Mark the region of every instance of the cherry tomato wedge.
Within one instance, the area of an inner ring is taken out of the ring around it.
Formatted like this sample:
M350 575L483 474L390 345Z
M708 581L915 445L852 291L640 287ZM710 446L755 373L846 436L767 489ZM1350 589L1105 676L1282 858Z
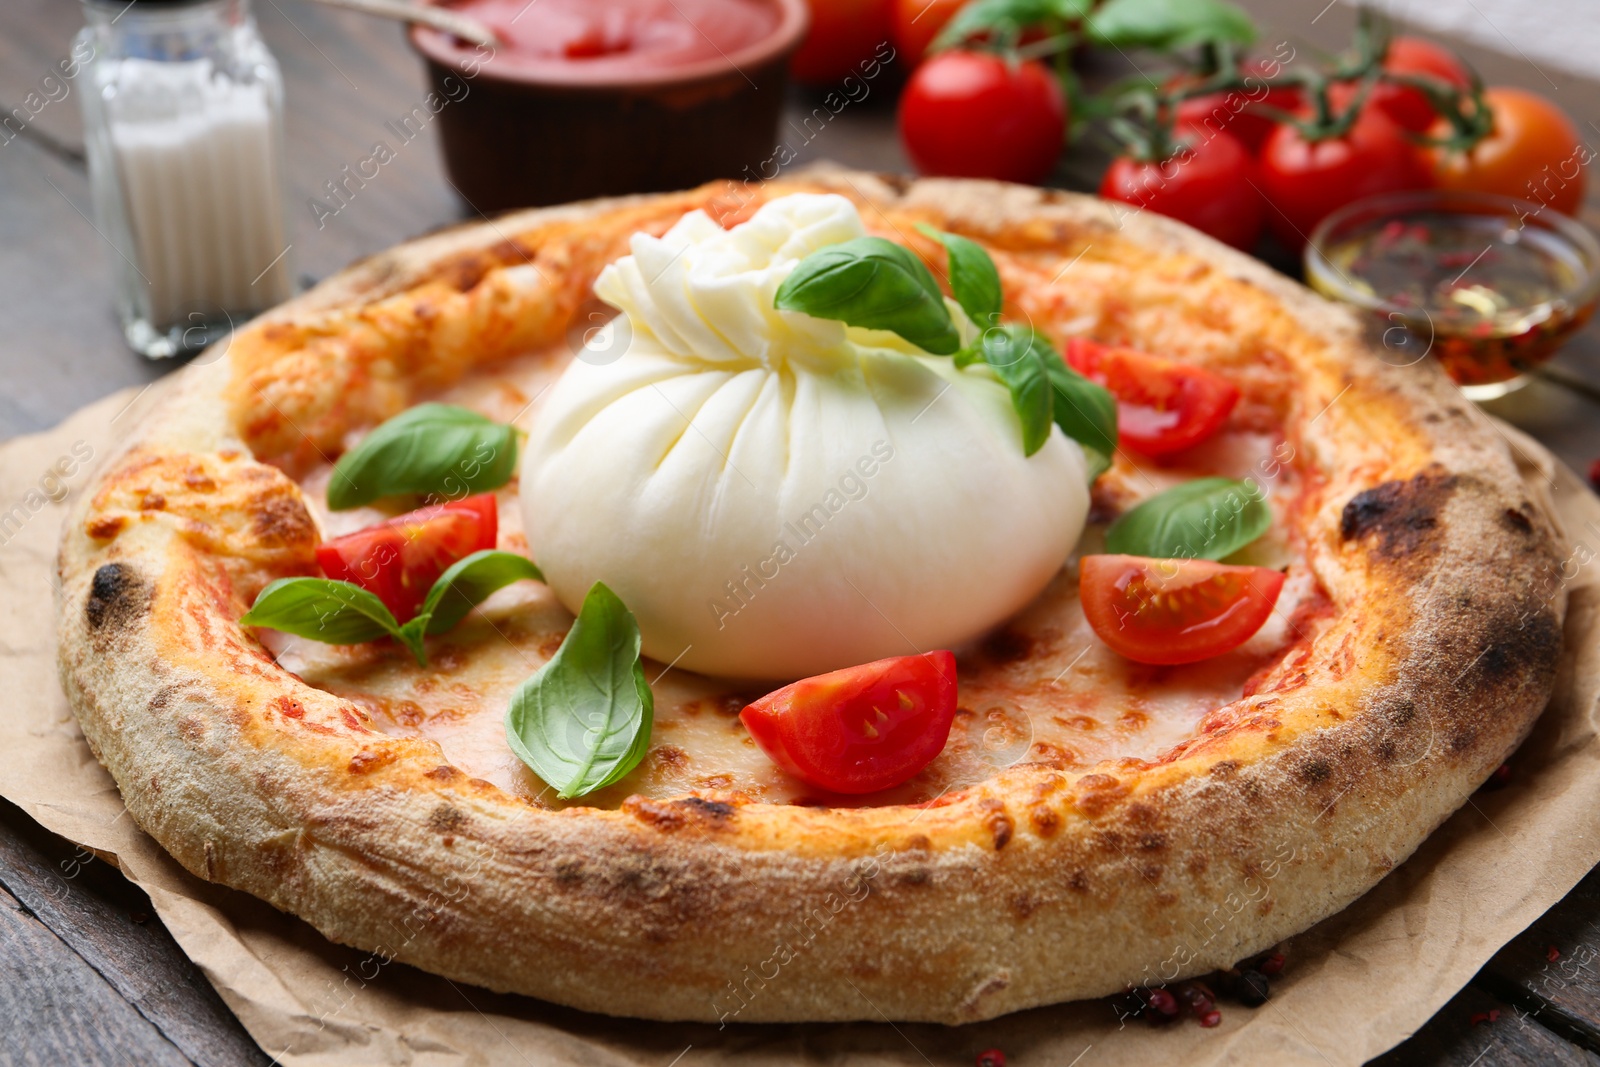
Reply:
M1185 449L1208 439L1221 429L1239 398L1239 390L1225 378L1197 366L1140 352L1130 348L1110 346L1085 338L1071 338L1066 345L1066 360L1073 368L1108 389L1117 398L1119 439L1127 447L1148 455L1162 455Z
M1157 665L1174 665L1196 662L1232 650L1247 641L1267 620L1282 590L1284 574L1269 568L1227 565L1199 559L1165 560L1123 555L1087 555L1080 560L1080 601L1091 628L1111 649L1136 662Z
M767 695L744 708L739 717L754 740L782 769L810 784L835 793L856 794L880 791L907 781L940 754L946 744L957 705L957 672L953 653L941 650L919 655L884 659L801 680Z
M435 581L455 562L474 552L496 547L498 507L492 492L450 503L421 509L318 545L317 560L327 577L352 582L375 594L402 624L414 616Z

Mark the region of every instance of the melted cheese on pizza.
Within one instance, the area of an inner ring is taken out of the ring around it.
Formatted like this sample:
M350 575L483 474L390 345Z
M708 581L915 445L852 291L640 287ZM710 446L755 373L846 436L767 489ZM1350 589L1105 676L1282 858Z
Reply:
M781 771L754 745L737 717L744 705L770 688L701 677L667 663L644 662L655 697L655 723L647 758L621 782L572 803L613 808L629 795L743 797L769 802L841 804L923 802L1022 762L1078 770L1155 761L1198 732L1207 714L1271 683L1288 650L1309 640L1326 604L1283 520L1296 507L1301 488L1279 435L1231 429L1184 455L1181 468L1123 454L1095 486L1096 518L1066 567L1032 605L987 637L957 652L960 673L959 708L946 750L924 771L898 788L864 798L825 797ZM1287 583L1271 619L1249 642L1232 652L1185 667L1154 667L1129 662L1107 648L1091 631L1078 604L1075 559L1098 548L1109 520L1141 500L1196 476L1254 477L1265 488L1276 519L1271 533L1245 550L1245 562L1287 569ZM433 740L456 768L539 803L556 807L562 802L510 751L503 720L512 692L556 651L573 619L545 585L525 581L495 594L454 631L430 641L430 665L423 670L390 641L346 647L265 633L281 664L311 684L363 706L380 732ZM463 382L440 397L503 421L525 421L568 358L565 349L530 355ZM326 537L348 533L388 516L374 507L329 514L324 505L329 469L323 466L301 481ZM500 547L539 555L522 534L515 481L500 491Z

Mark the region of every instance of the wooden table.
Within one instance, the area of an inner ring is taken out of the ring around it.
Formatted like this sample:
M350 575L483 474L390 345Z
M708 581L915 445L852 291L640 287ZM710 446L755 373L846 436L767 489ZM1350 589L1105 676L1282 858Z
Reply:
M110 867L45 831L10 804L0 806L0 1062L214 1064L269 1062L152 914L148 900ZM91 223L78 102L70 97L45 104L22 135L0 134L0 393L0 438L48 427L78 407L119 388L151 381L170 367L142 361L124 348L109 303L110 250ZM411 143L321 229L308 204L344 168L369 154L386 121L407 112L425 93L422 69L394 25L291 0L256 0L257 21L286 74L295 269L307 284L362 256L469 215L443 179L433 129ZM1600 1063L1600 871L1595 871L1535 925L1512 941L1413 1038L1377 1062L1388 1064ZM1600 326L1590 326L1552 365L1559 380L1538 381L1494 410L1534 434L1580 472L1600 453ZM0 11L0 112L19 106L67 49L81 18L78 6L58 0L6 0ZM831 123L808 137L798 119L780 132L802 160L825 158L870 169L909 170L893 133L894 76L885 74ZM1591 142L1600 142L1600 86L1524 59L1507 40L1505 55L1462 47L1490 83L1520 84L1553 96L1575 117ZM1246 0L1266 29L1267 43L1289 40L1299 49L1336 47L1349 37L1351 10L1322 0ZM1063 163L1061 185L1091 187L1101 162L1091 151ZM795 94L791 114L806 115L817 103ZM1591 197L1588 221L1600 222L1600 197Z

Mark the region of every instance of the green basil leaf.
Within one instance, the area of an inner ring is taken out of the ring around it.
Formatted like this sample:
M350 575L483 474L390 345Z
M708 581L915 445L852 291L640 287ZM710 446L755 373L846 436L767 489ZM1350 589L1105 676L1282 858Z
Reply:
M947 23L932 43L931 50L940 50L957 46L975 37L1008 38L1019 37L1025 29L1055 23L1076 22L1082 19L1092 6L1092 0L969 0Z
M517 461L517 431L510 425L497 423L480 414L458 406L427 403L409 409L379 425L336 463L327 493L328 507L337 511L364 505L380 498L405 493L433 494L453 499L498 488L510 480Z
M1021 425L1025 455L1031 456L1041 448L1048 439L1052 426L1052 388L1041 347L1048 350L1048 342L1026 327L1009 326L987 329L982 336L979 345L984 360L1008 388Z
M1219 476L1193 480L1154 496L1122 515L1107 531L1106 552L1158 558L1223 559L1259 538L1271 527L1271 513L1261 488L1254 480L1237 481Z
M1002 309L1002 294L1001 281L993 260L981 245L963 236L938 230L926 224L918 224L917 229L926 236L939 241L947 249L949 260L949 281L953 296L969 317L980 329L995 324Z
M1212 42L1248 45L1256 39L1256 27L1245 11L1226 0L1108 0L1086 20L1090 40L1095 43L1120 48L1138 47L1166 51Z
M514 753L564 799L580 796L618 781L637 765L646 752L653 721L653 698L640 662L641 639L635 617L609 588L597 581L589 590L575 622L554 656L515 691L506 715L507 739Z
M411 651L421 665L427 665L419 636L414 637L404 632L388 609L376 595L352 583L329 579L297 577L275 580L261 591L250 609L240 620L241 624L269 628L324 643L344 645L363 643L386 635L395 637Z
M1053 347L1045 358L1046 367L1054 392L1053 416L1056 423L1067 436L1081 444L1089 464L1089 479L1091 483L1110 467L1117 440L1117 407L1115 399L1109 390L1085 377L1065 363Z
M920 259L904 247L879 237L862 237L824 248L804 258L778 288L773 306L859 327L890 331L931 353L949 356L959 348L959 336L936 282Z
M435 635L453 629L471 609L502 587L524 579L543 581L542 573L532 560L517 553L497 550L481 550L461 559L447 569L433 585L418 614L426 633Z

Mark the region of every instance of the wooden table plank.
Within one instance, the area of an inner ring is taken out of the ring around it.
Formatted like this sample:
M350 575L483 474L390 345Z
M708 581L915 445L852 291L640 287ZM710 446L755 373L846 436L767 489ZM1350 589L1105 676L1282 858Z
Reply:
M113 866L45 831L8 802L0 801L0 885L190 1060L201 1067L227 1067L268 1062L202 974L169 936L144 894L130 884Z
M1414 1037L1370 1063L1370 1067L1414 1067L1419 1064L1447 1067L1600 1067L1600 1056L1571 1043L1541 1026L1537 1020L1523 1016L1510 1004L1477 987L1469 986L1443 1007Z
M191 1062L84 961L4 889L0 887L0 1018L6 1021L4 1060L9 1063L58 1067L63 1064L148 1064L154 1067L185 1067Z

